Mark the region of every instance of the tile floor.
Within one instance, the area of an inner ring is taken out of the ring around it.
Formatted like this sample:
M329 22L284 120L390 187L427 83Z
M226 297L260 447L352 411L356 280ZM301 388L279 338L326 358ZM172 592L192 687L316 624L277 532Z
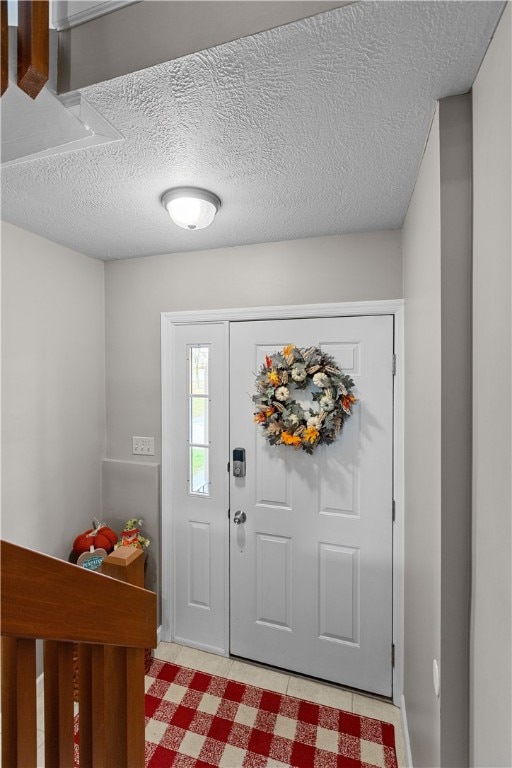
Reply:
M404 746L400 710L390 703L374 698L361 695L334 685L323 684L310 679L294 675L289 675L262 666L220 656L172 643L161 642L154 652L156 658L230 679L264 688L307 700L390 722L395 726L396 749L399 768L406 768ZM38 767L44 768L44 712L42 695L38 695ZM79 708L75 703L75 712ZM148 685L152 682L147 678Z

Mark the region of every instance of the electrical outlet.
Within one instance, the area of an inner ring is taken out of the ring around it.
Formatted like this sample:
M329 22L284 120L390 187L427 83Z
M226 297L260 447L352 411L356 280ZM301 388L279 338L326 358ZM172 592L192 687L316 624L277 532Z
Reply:
M154 437L147 437L133 436L132 440L133 442L132 455L154 455Z
M439 699L440 693L440 672L438 663L435 658L433 661L433 681L435 694Z

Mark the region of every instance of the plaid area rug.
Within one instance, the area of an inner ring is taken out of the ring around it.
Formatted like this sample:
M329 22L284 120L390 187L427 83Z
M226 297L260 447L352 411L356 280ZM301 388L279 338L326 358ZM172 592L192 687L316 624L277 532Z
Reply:
M317 704L154 659L148 674L151 682L146 694L146 767L153 768L397 768L393 724Z

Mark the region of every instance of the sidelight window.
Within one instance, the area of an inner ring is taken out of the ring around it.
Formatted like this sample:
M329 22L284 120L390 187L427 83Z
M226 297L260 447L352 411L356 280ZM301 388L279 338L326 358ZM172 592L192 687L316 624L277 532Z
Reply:
M189 421L189 490L191 494L209 496L209 398L209 345L195 345L189 347L188 417Z

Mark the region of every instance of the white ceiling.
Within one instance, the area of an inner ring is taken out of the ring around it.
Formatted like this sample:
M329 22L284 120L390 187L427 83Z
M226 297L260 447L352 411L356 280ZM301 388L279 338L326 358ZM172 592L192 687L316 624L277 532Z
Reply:
M437 99L470 89L503 7L503 2L369 2L363 1L81 89L82 98L115 128L104 143L66 152L66 146L50 155L2 168L2 219L99 259L115 259L361 231L401 228L411 194ZM159 202L163 191L178 185L205 187L219 196L223 205L210 229L192 232L176 228Z

